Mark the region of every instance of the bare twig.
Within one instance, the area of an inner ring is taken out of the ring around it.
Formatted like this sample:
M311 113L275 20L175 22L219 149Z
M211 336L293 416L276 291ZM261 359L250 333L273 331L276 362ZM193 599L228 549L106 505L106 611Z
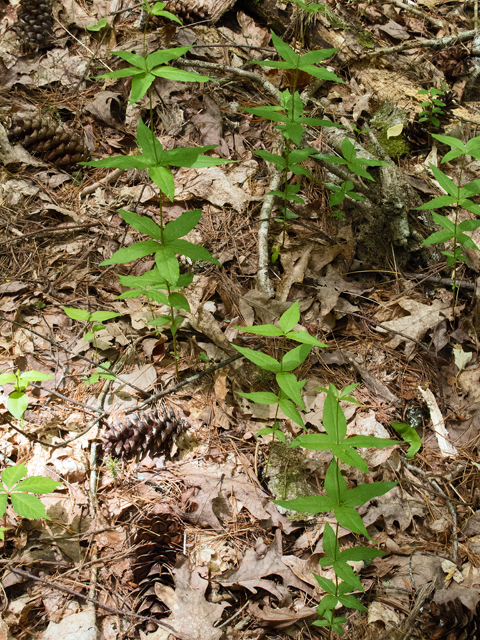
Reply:
M121 176L125 171L125 169L117 169L112 172L97 182L83 189L80 194L80 199L94 192L98 188L109 184Z
M154 400L155 400L170 394L199 379L202 377L222 368L243 357L243 355L239 353L238 355L232 356L216 365L213 366L177 384L150 397L146 400L132 407L125 411L126 415L137 411L147 405ZM253 347L252 348L254 351L264 347L265 343L261 342Z
M364 55L371 57L374 57L378 55L385 55L404 51L414 49L427 47L438 48L444 48L473 38L477 32L474 30L469 30L458 35L448 36L441 39L418 40L391 47L387 47L368 52Z
M185 60L179 59L174 61L181 66L202 68L214 70L221 72L228 72L238 76L247 78L261 84L266 91L276 100L278 104L281 104L281 98L280 93L276 87L264 77L253 72L226 65L194 60Z
M131 611L127 611L119 610L104 604L98 600L82 594L62 585L57 584L51 581L36 576L21 569L12 567L10 570L15 573L24 577L47 585L54 589L64 592L88 602L95 604L102 609L113 614L132 617L144 621L151 621L158 625L163 627L176 634L176 630L171 626L153 617L146 616L142 616Z
M89 358L73 351L59 344L43 335L42 335L29 327L17 322L2 316L0 316L0 321L4 321L21 328L48 342L54 346L66 352L87 362L97 368L110 374L115 375L116 379L131 388L139 392L144 395L146 391L142 389L114 374L107 367L95 362ZM139 338L143 340L143 337Z
M269 277L269 264L268 235L270 219L275 197L270 192L278 190L281 184L282 172L277 169L275 165L268 163L270 166L270 173L271 177L267 194L265 195L260 214L258 232L258 260L257 283L257 289L261 292L271 297L274 295L274 289Z

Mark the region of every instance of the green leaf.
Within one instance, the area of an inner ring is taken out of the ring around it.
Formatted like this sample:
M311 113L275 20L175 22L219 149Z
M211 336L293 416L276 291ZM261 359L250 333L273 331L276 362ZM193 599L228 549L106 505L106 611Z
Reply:
M286 159L282 156L265 151L256 151L256 154L266 161L276 164L282 171L286 166Z
M420 438L416 431L409 425L405 423L399 423L395 422L391 424L392 428L399 433L406 442L410 444L410 446L406 453L406 458L413 458L418 451L421 447L422 443Z
M126 61L130 64L136 67L145 71L147 70L146 62L144 57L127 51L112 51L111 53L121 58Z
M0 385L4 385L8 384L13 383L17 380L17 378L14 373L7 372L0 375Z
M304 513L309 513L313 514L331 511L336 506L336 502L332 498L325 496L310 496L306 497L298 497L292 500L274 500L273 502L284 508Z
M108 24L107 18L102 18L98 20L96 24L86 26L87 31L97 32L101 30L107 26Z
M136 67L130 67L122 69L100 75L95 77L95 79L114 78L121 78L133 76L142 74L140 75L144 76L145 72L144 70Z
M5 512L6 512L8 497L6 493L0 493L0 517L4 516Z
M457 226L457 230L462 231L471 231L475 230L480 227L480 220L466 220L462 222Z
M314 434L309 434L301 435L294 439L290 445L291 448L298 447L302 447L308 450L321 451L326 451L331 449L335 442L328 434L320 434L316 433Z
M416 208L419 210L430 210L443 207L455 205L458 201L458 197L444 195L434 198L430 201Z
M319 585L322 589L324 591L329 594L334 595L336 592L336 587L335 583L331 580L315 574L313 574Z
M168 242L168 247L176 253L186 256L194 260L198 260L211 262L217 266L221 266L217 259L216 259L202 246L194 244L182 239L179 239Z
M97 311L91 314L90 321L97 322L103 322L110 319L121 316L123 314L119 313L106 311ZM95 327L94 330L98 330ZM104 328L103 326L100 328Z
M257 436L264 435L268 435L274 432L272 428L262 428L264 429L260 429L257 433Z
M253 392L251 393L235 392L239 395L259 404L266 405L276 404L279 400L278 396L273 393L267 392Z
M167 167L156 165L158 166L148 167L148 175L160 190L170 201L174 200L175 187L174 178L172 172Z
M305 407L302 397L301 392L301 388L297 379L295 375L290 373L282 372L276 373L276 379L279 386L290 399L298 406L304 411Z
M150 71L155 67L166 62L176 59L186 54L191 48L191 46L185 46L187 47L182 47L170 49L164 49L158 50L154 52L147 56L146 61L146 69Z
M285 43L271 30L272 41L275 48L280 56L286 61L291 64L295 68L298 66L299 56Z
M453 196L458 199L459 195L459 187L447 176L439 169L434 165L430 162L430 167L436 179L441 186L449 195Z
M54 375L31 370L23 373L19 376L22 381L28 382L45 381L54 378ZM120 315L122 314L117 314Z
M171 321L171 317L162 315L148 322L148 326L164 326L170 323Z
M371 540L371 539L361 517L356 510L351 507L345 506L335 507L334 512L335 516L339 524L349 529L354 533L363 535Z
M306 65L316 64L324 60L329 57L333 56L339 49L321 49L319 50L312 51L300 57L300 68L302 68Z
M245 327L237 326L234 328L247 333L251 333L256 335L260 335L268 337L278 337L284 335L281 329L273 325L269 324L253 327Z
M423 241L422 245L425 246L438 243L445 243L451 239L455 236L455 232L445 231L440 231L434 233Z
M138 156L110 156L112 157L104 158L99 160L79 163L77 164L88 166L110 168L117 168L124 169L135 168L140 170L148 168L148 167L152 160Z
M101 262L99 266L105 266L113 264L124 264L146 256L152 253L157 252L161 246L158 242L151 240L146 241L141 241L128 247L117 250L110 259Z
M345 505L353 507L360 506L372 499L387 493L398 484L395 482L374 482L374 483L358 485L358 486L352 489L348 490L346 498L344 502Z
M156 240L161 240L161 229L152 219L146 216L141 216L136 213L123 210L118 211L121 215L122 219L135 229L140 232Z
M339 542L331 525L327 522L325 524L322 541L323 549L325 553L333 559L337 557L339 553Z
M54 492L57 487L62 485L62 483L47 477L39 476L33 476L21 481L14 487L14 492L26 492L38 494L45 494Z
M475 180L468 183L460 189L460 194L462 198L466 197L468 198L480 194L480 180Z
M261 369L276 372L280 372L281 370L280 363L269 355L249 349L237 346L238 345L232 345L233 347L249 360L261 368Z
M192 210L183 213L179 218L165 225L164 232L164 238L166 242L180 238L188 234L197 225L201 218L202 213L201 210Z
M279 323L282 330L285 334L291 331L298 323L300 319L300 313L298 301L294 302L280 318Z
M129 102L129 104L133 104L137 102L144 97L150 87L155 80L155 76L151 73L142 73L134 76L132 80L131 91Z
M7 467L1 474L1 480L4 485L9 489L14 485L18 483L27 473L27 468L24 462L14 466Z
M20 420L28 406L28 396L22 391L13 391L9 396L7 402L7 407L14 417Z
M44 518L48 520L52 519L46 515L45 508L41 501L31 494L14 494L16 493L10 495L10 497L14 511L19 515L26 518L31 519Z
M332 445L332 452L334 456L343 462L353 467L358 469L364 473L368 473L368 467L366 463L362 457L353 449L348 446L345 441L340 444L336 444Z
M362 611L367 611L367 609L364 605L360 603L356 597L352 595L346 595L338 597L339 601L346 607L356 609Z
M202 83L210 81L210 77L197 74L197 73L187 71L173 67L159 67L152 69L151 73L155 76L173 81L182 82L197 82Z
M319 347L328 348L328 346L320 341L316 338L305 331L299 330L301 331L290 331L286 336L287 338L301 343Z
M89 321L91 316L91 312L85 310L72 308L62 307L62 308L66 315L72 319L85 322Z
M178 310L184 310L188 313L192 312L191 311L190 306L185 296L177 292L172 292L168 297L168 301L171 307Z
M307 344L300 344L299 346L291 350L284 355L282 359L282 371L290 371L294 369L304 362L310 353L313 345Z
M165 245L157 245L158 248L155 254L155 258L156 264L161 275L171 284L175 285L180 275L178 259L177 259L173 250Z

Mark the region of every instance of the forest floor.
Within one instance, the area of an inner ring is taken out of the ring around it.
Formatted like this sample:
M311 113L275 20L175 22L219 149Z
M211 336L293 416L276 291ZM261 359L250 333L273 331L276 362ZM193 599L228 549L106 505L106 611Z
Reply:
M48 476L62 484L41 498L50 519L23 519L8 505L0 573L4 601L0 617L2 637L18 639L194 639L327 638L328 632L311 624L323 592L313 574L333 577L318 565L325 522L334 522L333 514L300 517L276 507L272 500L322 493L329 452L296 450L257 432L275 423L275 408L254 403L235 392L272 391L274 378L240 357L233 345L254 347L264 338L241 332L237 327L274 322L296 301L300 304L300 327L329 346L312 349L298 376L305 380L303 420L309 432L322 431L323 387L359 384L353 393L359 404L345 407L349 435L372 435L399 441L388 449L363 451L371 474L345 470L349 486L380 480L398 482L393 490L359 508L369 534L385 555L354 567L366 593L357 593L368 612L341 609L347 640L388 639L418 628L424 602L462 600L466 629L480 598L480 508L478 439L480 427L479 299L476 287L480 253L469 248L457 272L458 287L453 305L453 273L443 257L412 242L407 251L381 230L367 242L354 200L332 208L327 184L335 178L324 164L305 161L314 179L294 175L306 204L297 204L285 235L275 202L269 228L269 277L275 296L258 287L259 215L270 184L270 169L258 153L276 144L275 124L241 109L273 104L261 80L287 90L292 78L280 69L248 64L276 56L267 19L292 47L299 23L306 32L303 51L334 47L338 53L324 61L345 83L322 82L307 104L308 115L329 118L369 152L383 139L381 157L397 168L421 203L444 193L431 172L445 154L418 120L425 89L439 88L449 101L437 132L466 141L476 136L480 118L473 2L429 0L417 3L328 1L326 14L296 20L292 4L238 2L212 23L208 4L190 3L207 19L180 27L154 19L141 31L141 8L131 0L57 0L53 6L53 37L39 47L25 44L17 31L19 5L0 2L0 361L0 373L34 370L53 377L27 387L28 405L20 421L6 407L14 385L5 383L0 408L0 469L25 462L30 476ZM172 334L148 325L163 307L143 297L117 298L126 291L118 276L141 276L155 265L150 256L122 265L98 266L118 250L146 238L123 220L119 211L133 211L158 222L158 191L144 170L52 165L30 147L31 154L8 136L15 118L46 117L82 138L92 160L136 152L135 136L140 118L148 122L148 99L129 104L131 78L94 78L124 64L112 51L147 52L189 45L190 72L208 73L194 62L210 63L211 82L186 84L157 77L152 94L153 126L164 148L215 144L215 156L236 162L206 169L174 168L175 199L163 202L164 223L175 220L186 210L201 209L201 221L186 239L206 248L222 264L183 260L181 270L194 276L184 293L190 306L177 332L178 372L172 354ZM133 415L166 434L164 443L143 453L127 444L133 433L113 422L131 423ZM101 328L71 317L64 308L111 313ZM436 229L413 206L408 212L409 226L423 239ZM308 127L309 144L326 155L334 153L320 127ZM409 424L421 446L412 458L406 456L416 437L400 438L391 423ZM289 444L302 430L282 413L279 422ZM470 156L462 181L480 179L480 163ZM340 528L340 544L347 549L362 538ZM442 169L455 180L459 171L454 159ZM113 380L102 378L98 363L111 366ZM278 344L266 339L265 353L278 356ZM185 19L185 5L166 7ZM313 80L305 76L296 88L302 92ZM277 260L271 260L272 247L281 247ZM479 232L468 233L479 244Z

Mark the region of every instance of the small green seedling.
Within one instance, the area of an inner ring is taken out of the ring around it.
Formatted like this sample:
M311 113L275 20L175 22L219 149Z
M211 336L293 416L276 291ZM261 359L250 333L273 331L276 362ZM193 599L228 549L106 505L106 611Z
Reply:
M116 458L112 457L108 455L104 462L105 465L108 470L112 476L115 481L117 477L118 477L120 469L119 460Z
M55 376L39 372L34 370L21 373L18 369L16 373L6 373L0 374L0 385L14 384L14 391L10 393L7 402L7 407L14 417L20 421L28 405L28 397L25 391L31 382L36 382L48 380Z
M45 508L41 501L34 494L45 494L54 492L56 488L62 484L50 478L41 476L34 476L24 479L27 473L27 469L26 464L22 463L15 466L8 467L1 473L0 494L0 517L6 516L7 503L9 499L16 514L28 519L33 519L42 518L50 520L49 516L46 515ZM6 527L1 527L0 536L3 541Z
M96 24L86 26L86 30L93 32L98 32L108 26L108 22L107 18L102 18L98 20Z
M100 323L98 324L93 324L90 331L87 332L84 336L84 341L89 342L95 339L95 334L99 331L105 328L104 321L121 316L122 314L113 312L103 311L90 312L82 309L70 308L62 307L67 316L75 320L87 323Z
M100 378L107 380L115 380L116 376L103 370L105 369L109 369L111 365L110 361L107 361L102 364L103 369L96 369L96 372L88 377L86 376L82 378L83 382L88 385L97 383Z
M392 428L410 445L406 453L406 457L410 459L414 457L421 447L422 443L420 438L416 431L409 425L405 423L395 423L397 422L391 424Z
M479 246L464 232L476 230L480 227L480 219L469 219L459 222L459 215L462 208L480 217L480 206L473 202L471 198L480 195L480 180L474 180L462 186L462 176L466 163L466 156L471 156L480 161L480 136L471 139L465 144L455 137L433 134L433 138L451 147L451 151L443 157L442 164L461 157L460 169L456 183L433 164L430 164L431 171L438 182L447 194L437 197L417 208L423 210L441 209L446 207L454 209L454 221L438 213L432 213L433 220L444 230L433 233L422 244L428 245L453 241L453 250L441 252L447 257L446 265L453 266L454 275L453 280L454 294L452 304L454 311L456 298L456 289L458 262L467 262L467 257L462 250L462 246L479 252Z
M445 92L435 88L431 88L428 90L422 89L418 91L418 95L427 95L427 100L421 103L422 111L419 115L418 120L419 122L426 123L428 129L435 127L439 127L441 123L438 117L444 115L444 109L447 105L435 96L443 96Z

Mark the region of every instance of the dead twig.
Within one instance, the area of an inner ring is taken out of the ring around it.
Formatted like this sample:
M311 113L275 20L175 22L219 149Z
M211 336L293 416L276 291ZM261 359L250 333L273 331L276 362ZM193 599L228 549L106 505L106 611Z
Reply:
M54 589L61 591L96 605L102 609L116 615L129 616L144 621L151 621L158 625L163 627L174 633L177 631L171 626L155 618L147 616L142 616L131 611L119 610L104 604L98 600L82 594L67 587L34 575L21 569L11 567L10 571L24 577L47 585Z
M96 191L97 188L108 185L109 184L121 176L125 171L125 169L117 169L105 177L93 184L89 186L84 188L80 193L80 199Z
M441 39L419 40L404 43L400 45L378 49L366 53L365 55L369 57L374 57L380 55L385 55L404 51L412 49L418 49L426 47L439 48L445 48L452 45L472 39L477 32L474 30L461 33L460 35L447 36Z
M244 356L240 354L231 357L189 378L150 397L146 400L132 407L125 411L126 415L136 412L154 400L158 399L170 394L199 379L204 376L209 374L228 365ZM265 343L261 342L252 348L254 351L264 347Z

